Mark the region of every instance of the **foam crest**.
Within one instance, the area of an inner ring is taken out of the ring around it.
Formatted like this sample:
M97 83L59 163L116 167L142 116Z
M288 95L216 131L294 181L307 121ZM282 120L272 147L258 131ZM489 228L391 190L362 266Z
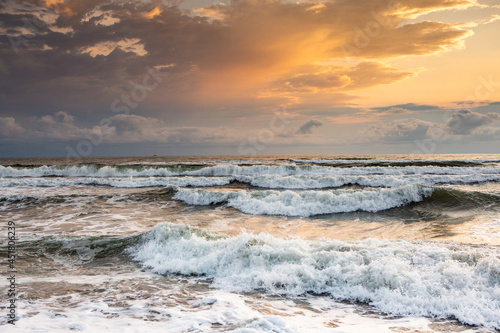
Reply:
M251 214L298 216L310 216L324 214L360 211L375 212L405 205L412 202L419 202L432 194L432 189L414 185L409 185L401 187L386 189L368 189L360 191L348 190L324 191L304 191L300 192L288 191L237 191L239 192L179 189L172 199L179 200L191 205L205 205L222 203L246 213Z
M159 176L173 176L179 174L167 168L162 168L144 167L138 168L116 167L107 166L101 167L94 165L84 165L82 166L43 166L31 168L21 168L0 166L0 177L97 177L101 178L108 177L136 177Z
M466 324L481 325L500 329L500 259L495 249L449 246L430 243L412 243L401 241L386 241L370 240L359 242L344 242L332 240L310 241L296 239L286 240L275 238L267 234L256 235L243 233L236 237L224 238L211 235L180 225L162 223L144 236L143 242L127 250L132 258L156 273L192 275L212 279L215 287L235 292L248 292L258 290L290 296L302 295L306 293L328 294L338 300L358 301L369 303L385 313L407 316L454 317Z
M97 185L110 186L120 188L131 188L152 187L173 185L182 187L191 186L201 187L210 186L220 186L229 184L234 179L231 177L193 177L187 176L185 177L143 177L133 178L129 177L125 178L93 178L95 177L82 178L8 178L0 179L0 187L15 187L19 186L42 187L72 186L79 185Z
M311 165L282 164L273 166L263 165L248 166L226 165L222 165L207 167L197 170L191 171L187 171L183 174L195 176L237 176L244 175L248 176L267 175L370 175L424 175L428 174L443 175L463 175L486 174L500 174L500 167L452 167L430 166L373 166L361 167L339 168L327 166Z
M30 168L26 167L22 168L7 166L0 166L0 177L8 178L17 177L94 177L98 178L123 177L183 176L237 176L280 175L284 176L291 175L324 175L328 176L337 175L474 175L479 174L500 175L500 167L454 167L432 166L371 166L361 167L339 168L329 166L284 164L278 165L263 165L241 166L230 164L210 166L195 170L191 167L154 167L150 166L132 167L123 166L119 167L107 166L102 167L94 165L70 166L43 166Z
M290 159L290 161L298 163L325 164L357 164L392 163L396 164L417 163L447 163L451 164L456 163L471 164L492 163L496 163L500 162L500 160L496 159L429 159L383 159L361 158L354 158L352 159Z
M417 176L413 175L393 176L378 175L366 176L324 176L308 175L286 176L269 175L251 176L235 176L235 180L258 187L267 188L292 189L315 189L335 187L339 187L347 185L357 185L371 187L395 187L412 184L430 185L443 184L464 184L477 183L491 181L500 181L500 175L489 174L475 174L473 175L421 175Z

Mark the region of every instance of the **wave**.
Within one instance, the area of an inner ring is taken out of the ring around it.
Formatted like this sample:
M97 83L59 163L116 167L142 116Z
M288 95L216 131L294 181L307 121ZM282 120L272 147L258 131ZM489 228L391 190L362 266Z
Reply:
M145 177L111 177L107 178L85 177L50 177L0 178L0 187L51 187L85 185L109 186L119 188L129 188L160 187L172 185L182 187L201 187L224 186L236 181L240 183L248 184L255 187L277 189L315 189L334 188L352 185L357 185L367 187L396 187L413 184L425 185L429 186L441 184L469 184L496 181L500 181L500 174L473 174L471 175L366 175L355 176L343 175L324 176L312 175L295 175L291 176L271 175L241 176L218 176L214 177L196 176Z
M440 184L468 184L495 181L500 181L500 175L492 174L473 174L471 175L413 175L393 176L389 175L353 176L324 176L308 175L286 176L268 175L246 176L234 176L235 180L242 183L247 183L255 187L281 189L315 189L340 187L348 185L357 185L369 187L395 187L413 184L428 185L428 186Z
M411 166L403 167L397 166L375 167L361 167L339 168L327 166L286 164L278 165L261 165L243 166L229 164L205 167L185 167L181 166L173 167L120 167L89 165L77 166L58 166L22 167L0 166L0 177L7 178L32 177L90 177L99 178L122 177L158 177L181 176L200 176L211 177L253 175L373 175L424 175L428 174L445 175L500 174L500 167L449 167L427 166Z
M182 188L174 185L168 185L158 189L126 194L78 195L74 194L60 195L15 194L0 196L0 210L4 211L13 208L70 203L92 202L96 200L110 200L122 202L129 201L140 202L177 200L189 205L202 205L223 204L248 214L259 215L310 216L326 214L345 213L358 211L375 212L401 207L436 213L452 210L463 210L478 211L486 209L490 211L500 211L500 195L491 193L464 191L454 189L447 187L432 187L413 184L390 188L380 188L290 191L262 190L233 190L229 189L211 190Z
M223 165L208 167L197 170L185 172L186 175L197 176L234 176L245 175L249 176L262 175L406 175L417 174L421 175L426 174L451 175L468 175L481 173L484 174L500 174L500 167L436 167L432 166L422 167L364 167L336 168L327 166L305 165L300 166L292 164L282 164L284 165L270 166L263 165L251 166Z
M196 161L172 161L150 162L141 162L143 161L133 162L121 163L117 165L124 166L148 166L146 165L160 166L164 165L169 166L185 165L190 166L211 165L210 166L222 164L252 165L273 164L273 161L251 160L198 160Z
M276 295L301 296L330 295L334 300L366 303L385 313L397 316L420 316L444 318L455 318L465 324L483 326L494 329L500 329L500 259L498 248L436 243L377 240L354 241L282 239L263 233L256 235L242 231L238 236L228 237L181 225L161 222L150 231L129 236L71 237L46 237L18 242L17 247L27 255L45 256L58 262L78 260L82 265L96 259L123 256L120 260L129 258L154 273L174 275L209 281L213 287L233 292L263 292ZM6 254L7 244L0 246L0 254Z
M360 164L374 166L386 166L390 165L409 166L478 166L489 163L499 163L500 160L496 159L469 159L447 160L437 159L433 160L403 159L400 160L396 159L382 159L360 158L354 158L352 159L290 159L291 162L309 164L326 164L334 166L341 166L358 165Z
M423 201L422 205L425 205L433 211L435 207L438 210L448 209L467 210L486 209L490 211L496 211L500 206L500 195L496 194L473 191L465 191L449 188L441 188L434 188L432 195Z
M196 187L219 186L227 185L235 179L231 177L193 177L187 176L185 177L143 177L133 178L129 177L125 178L95 178L93 177L85 178L8 178L0 179L0 187L16 187L20 186L35 187L51 187L64 186L87 185L98 185L115 187L120 188L130 188L153 187L173 185L183 187L187 187L192 186Z
M159 176L173 176L177 174L168 168L145 168L119 167L88 165L84 165L82 166L43 166L30 168L26 167L22 168L18 167L10 167L0 166L0 177L96 177L100 178L105 177L136 177Z
M355 242L344 242L332 240L309 241L296 239L286 240L276 238L264 233L257 235L243 233L235 237L225 238L180 225L162 223L142 236L142 241L129 247L126 252L144 267L158 274L178 274L210 279L214 287L236 292L264 291L269 293L291 296L310 294L327 294L338 300L368 303L385 313L394 315L456 318L466 324L500 328L500 259L497 249L477 248L421 242L389 241L370 240Z
M48 257L55 256L74 257L84 262L89 262L95 259L114 256L122 253L128 248L139 243L144 234L135 235L122 237L106 236L78 237L69 237L47 236L29 240L18 241L15 246L24 253L30 256L34 255L39 256L42 254ZM8 251L6 246L0 246L0 254Z
M386 189L344 190L320 191L303 191L299 192L289 191L218 191L187 189L177 189L177 193L173 196L173 200L179 200L191 205L207 205L224 203L228 206L249 214L260 215L310 216L324 214L341 213L358 211L375 212L406 205L413 202L419 202L432 194L433 189L415 185L407 185L401 187Z

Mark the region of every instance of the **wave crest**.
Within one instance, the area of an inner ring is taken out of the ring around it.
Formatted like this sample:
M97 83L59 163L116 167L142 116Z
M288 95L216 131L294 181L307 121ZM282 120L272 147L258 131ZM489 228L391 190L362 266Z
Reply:
M416 185L407 185L402 187L386 189L368 189L360 191L350 190L320 191L303 191L299 192L289 191L251 191L225 192L205 190L178 189L173 199L182 201L191 205L204 205L224 203L229 206L249 214L272 215L301 216L307 217L315 215L358 211L375 212L405 205L412 202L419 202L432 194L432 189Z
M500 289L499 282L500 260L495 250L446 246L436 244L370 240L359 242L344 242L332 240L311 241L278 239L266 234L255 235L243 233L236 237L224 238L209 236L182 225L162 223L144 236L142 243L130 247L127 251L135 261L159 274L177 274L201 276L212 279L215 287L241 292L261 290L276 294L301 295L310 292L318 294L328 294L339 300L359 301L369 303L384 312L396 315L406 315L444 317L454 317L467 324L500 328Z

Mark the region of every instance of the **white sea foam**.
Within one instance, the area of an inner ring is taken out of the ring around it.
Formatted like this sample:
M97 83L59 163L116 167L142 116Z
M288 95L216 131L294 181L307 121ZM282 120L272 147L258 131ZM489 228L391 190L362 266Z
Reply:
M125 166L136 165L153 165L158 166L165 165L169 166L184 165L207 165L230 164L239 164L252 165L269 164L273 163L272 161L252 160L209 160L205 161L201 160L195 161L172 161L150 162L142 162L142 161L122 163L117 165Z
M30 168L24 168L0 166L0 177L8 178L15 177L93 177L97 178L116 177L126 177L179 176L183 175L192 176L209 176L272 175L424 175L428 174L443 175L451 175L500 174L500 167L453 167L431 166L381 167L361 167L341 168L313 165L304 165L300 166L293 164L240 166L232 164L203 167L197 170L186 170L181 167L113 167L109 166L99 167L93 165L75 166L45 166Z
M119 168L106 166L100 168L93 165L85 165L83 166L43 166L31 168L21 168L0 166L0 177L45 177L49 176L56 177L97 177L101 178L106 177L137 177L160 176L176 176L178 173L172 171L168 168L153 168L149 167L137 168L129 168L123 167Z
M205 205L222 203L246 213L255 214L297 216L309 216L322 214L361 211L375 212L405 205L409 203L422 201L427 196L432 195L432 189L414 185L408 185L400 187L387 189L367 189L359 191L352 190L308 191L297 192L291 191L218 191L187 189L178 189L173 199L180 200L191 205Z
M396 163L394 164L402 163L427 162L450 163L456 162L465 163L496 163L500 162L500 160L496 159L460 159L456 160L452 159L448 160L442 159L436 159L432 160L422 159L375 159L367 158L365 159L290 159L290 161L300 163L325 164L357 164L380 163Z
M473 174L471 175L360 175L334 175L330 176L314 175L294 175L290 176L272 175L238 176L218 176L214 177L194 176L148 177L111 177L107 178L91 177L34 177L14 178L10 177L0 178L0 187L50 187L84 185L99 185L123 188L134 188L164 186L173 185L181 187L193 186L198 187L223 186L235 181L249 184L256 187L282 189L315 189L341 187L347 185L357 185L371 187L395 187L412 184L430 185L443 184L467 184L494 181L500 181L500 174Z
M195 177L188 176L184 177L137 177L107 178L84 177L76 178L54 178L50 177L44 178L36 178L32 177L26 178L0 178L0 187L15 187L19 186L42 187L72 186L79 185L102 185L123 188L133 188L150 187L174 185L182 187L189 186L220 186L229 184L234 179L231 177Z
M466 247L423 242L387 241L372 240L353 242L344 242L332 240L311 241L278 239L266 234L255 235L243 233L236 237L224 238L211 235L180 225L161 223L144 236L144 242L129 249L131 257L156 273L167 274L199 275L213 280L214 287L236 292L263 290L269 293L295 296L310 292L318 294L328 294L339 300L359 301L369 303L385 313L407 316L453 317L464 323L500 329L500 259L496 249Z
M52 297L48 299L18 300L19 318L15 325L3 325L3 332L66 332L70 331L89 332L167 332L171 333L198 332L214 332L214 326L222 326L224 331L238 333L303 333L332 332L353 333L366 332L379 333L394 332L394 327L404 332L434 332L429 328L430 320L422 318L391 318L363 316L355 305L334 302L328 297L320 297L301 299L302 306L297 306L295 302L280 299L266 298L256 298L213 289L200 295L190 296L189 300L179 303L171 302L178 285L166 290L156 291L154 296L144 299L142 290L115 294L107 300L89 300L77 294ZM120 284L132 279L144 282L146 271L139 275L126 278L123 273L116 276L64 276L55 282L67 282L75 284L88 283L94 286L102 280ZM72 306L64 306L64 299L71 295ZM113 298L122 301L113 303ZM25 284L33 283L22 279Z
M385 175L335 176L299 175L293 176L266 175L248 176L234 176L235 180L258 187L268 188L291 189L316 189L334 187L339 187L347 185L358 185L372 187L395 187L412 184L430 185L443 184L466 184L493 181L500 181L500 175L492 174L474 174L472 175L408 175L398 176Z
M253 166L222 165L207 167L197 170L183 172L187 175L198 176L214 176L265 175L410 175L414 174L421 175L429 174L444 175L459 175L488 174L500 174L500 167L459 167L417 166L395 167L390 166L384 167L362 167L338 168L325 166L309 165L298 166L294 164L285 164L274 166L261 165Z

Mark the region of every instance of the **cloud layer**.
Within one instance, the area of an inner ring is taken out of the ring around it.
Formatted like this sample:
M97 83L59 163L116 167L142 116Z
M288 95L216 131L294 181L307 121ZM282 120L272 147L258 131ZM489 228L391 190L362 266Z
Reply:
M500 113L490 113L484 114L467 110L459 110L451 113L448 119L444 124L431 122L413 118L394 121L386 123L381 122L370 126L366 134L366 138L372 140L377 140L381 142L389 142L398 143L406 141L414 142L429 139L440 141L444 138L456 140L482 140L486 139L491 140L500 140L500 128L490 127L486 125L494 125L500 122Z
M12 108L27 108L37 103L67 108L78 104L91 109L106 106L117 96L131 89L133 84L141 81L148 68L167 66L168 73L154 97L148 98L147 105L168 113L183 108L235 103L259 105L258 98L268 97L281 98L283 102L297 101L292 97L268 92L277 91L315 92L332 89L351 90L389 83L413 76L412 72L388 67L372 60L351 66L319 65L323 62L345 58L346 44L355 49L348 57L375 59L406 55L423 55L457 47L471 32L455 25L436 22L405 23L408 19L435 10L473 6L473 0L438 0L389 2L378 0L361 1L291 2L271 0L241 0L213 5L190 12L160 2L114 1L104 3L92 0L79 1L21 2L8 1L0 5L2 20L0 31L0 68L5 78L0 85L0 89L6 96L3 104ZM266 102L273 105L277 100L271 99Z
M367 91L414 80L425 70L400 59L434 55L464 48L466 40L473 35L472 28L485 24L495 24L497 16L455 24L436 19L431 15L443 11L456 12L490 7L473 0L328 0L324 1L238 0L198 7L189 2L146 0L104 1L90 0L4 0L0 5L0 141L9 143L48 140L55 142L90 140L111 143L162 143L174 145L237 144L272 128L273 110L280 109L295 117L283 131L273 132L273 144L341 144L345 138L357 141L353 133L363 133L361 140L384 143L405 142L431 137L435 131L457 138L465 136L496 140L497 112L456 111L441 123L427 114L445 112L440 106L414 104L410 101L387 103L380 107L360 107ZM496 87L493 82L483 92Z

